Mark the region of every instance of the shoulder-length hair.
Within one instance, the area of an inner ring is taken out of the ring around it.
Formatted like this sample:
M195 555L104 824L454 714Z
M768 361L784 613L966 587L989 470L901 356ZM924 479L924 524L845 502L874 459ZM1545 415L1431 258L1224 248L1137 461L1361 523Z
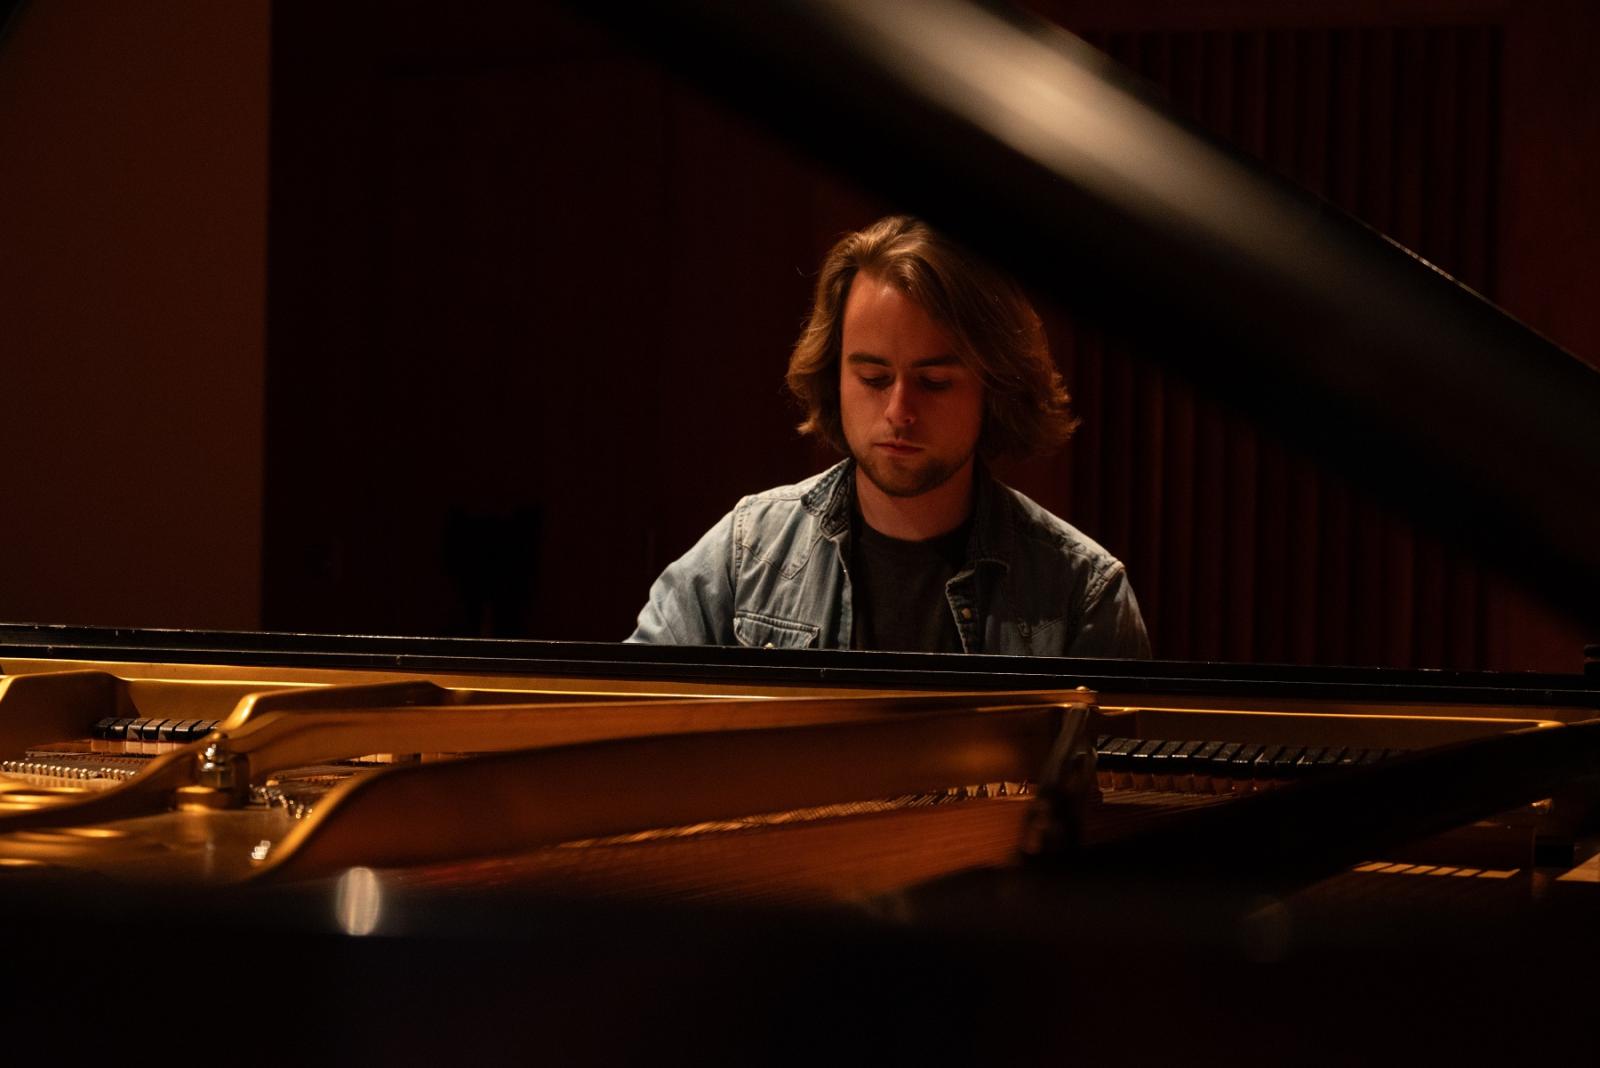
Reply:
M890 283L915 302L946 330L961 361L976 373L983 386L985 410L978 448L983 457L1036 454L1064 443L1077 424L1038 315L1016 282L913 217L892 215L842 238L825 257L817 282L812 310L791 356L786 377L789 389L807 411L799 431L816 435L841 452L848 452L840 415L840 366L844 309L854 277L863 273Z

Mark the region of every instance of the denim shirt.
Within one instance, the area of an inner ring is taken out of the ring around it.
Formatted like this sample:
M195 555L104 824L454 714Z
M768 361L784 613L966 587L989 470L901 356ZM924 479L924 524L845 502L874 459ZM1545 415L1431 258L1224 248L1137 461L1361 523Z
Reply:
M854 502L854 462L847 460L803 482L746 497L655 581L630 642L793 648L850 648L853 628L848 539ZM989 476L978 466L975 517L964 567L946 583L946 596L965 652L1019 655L1149 658L1150 650L1142 618L1122 564L1092 540L1024 496Z

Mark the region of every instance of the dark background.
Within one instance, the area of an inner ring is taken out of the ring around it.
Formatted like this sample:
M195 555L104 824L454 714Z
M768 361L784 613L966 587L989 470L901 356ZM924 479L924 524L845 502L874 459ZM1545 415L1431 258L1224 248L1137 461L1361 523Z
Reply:
M0 619L55 622L609 639L624 637L654 575L745 492L804 477L832 459L796 435L780 378L821 255L840 233L896 208L892 193L807 157L560 8L485 0L455 4L164 0L140 7L84 0L23 6L0 58ZM1584 279L1600 244L1600 93L1589 54L1600 16L1581 2L1039 3L1033 5L1162 86L1181 112L1433 261L1582 357L1600 356L1600 317ZM1575 670L1587 632L1451 547L1447 532L1419 532L1348 483L1296 456L1192 384L1172 380L1064 292L1040 300L1085 426L1061 455L1005 466L1000 473L1127 561L1160 657Z

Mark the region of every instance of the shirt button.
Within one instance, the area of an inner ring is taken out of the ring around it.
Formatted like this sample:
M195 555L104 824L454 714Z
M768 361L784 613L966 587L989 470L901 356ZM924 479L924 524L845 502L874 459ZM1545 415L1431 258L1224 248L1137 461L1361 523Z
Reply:
M961 610L961 615L964 620L971 620L973 616L973 610L969 607L963 607Z

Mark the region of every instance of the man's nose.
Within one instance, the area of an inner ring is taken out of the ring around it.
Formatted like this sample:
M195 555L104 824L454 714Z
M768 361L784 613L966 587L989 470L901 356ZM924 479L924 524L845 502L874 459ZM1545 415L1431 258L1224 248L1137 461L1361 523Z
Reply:
M916 413L911 392L904 381L898 381L890 388L885 411L886 420L893 426L909 426L916 420Z

